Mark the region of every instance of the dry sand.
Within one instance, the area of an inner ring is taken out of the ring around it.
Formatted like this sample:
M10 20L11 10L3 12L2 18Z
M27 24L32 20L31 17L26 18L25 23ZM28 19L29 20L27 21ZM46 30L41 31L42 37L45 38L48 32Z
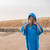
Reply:
M26 21L27 23L27 19L17 19L19 20L14 20L4 21L0 21L0 27L21 27ZM50 17L45 17L41 18L37 18L37 22L43 27L50 27Z
M23 36L21 32L16 32L16 33L4 36L3 35L1 39L0 37L0 50L26 50L25 40L25 36ZM39 44L40 47L38 48L41 50L50 50L50 33L46 33L45 35L44 33L40 35Z

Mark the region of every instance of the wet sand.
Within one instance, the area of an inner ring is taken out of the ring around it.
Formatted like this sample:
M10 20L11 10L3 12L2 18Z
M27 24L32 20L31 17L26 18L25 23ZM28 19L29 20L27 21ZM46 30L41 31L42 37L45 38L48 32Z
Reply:
M0 39L0 50L26 50L25 40L25 36L23 36L21 32L16 32L16 33L4 36L3 35ZM50 50L50 33L45 33L47 34L42 33L39 37L40 37L39 40L39 50Z

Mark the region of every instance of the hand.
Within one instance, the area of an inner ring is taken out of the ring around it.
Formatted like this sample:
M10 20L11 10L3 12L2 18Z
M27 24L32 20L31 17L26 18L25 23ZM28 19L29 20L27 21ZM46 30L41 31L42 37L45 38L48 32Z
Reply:
M38 25L36 21L33 23L36 25Z
M28 21L25 25L25 28L29 23Z
M30 22L28 22L27 22L24 27L24 31L26 27L29 23Z
M30 22L26 22L28 23L26 25L30 24Z

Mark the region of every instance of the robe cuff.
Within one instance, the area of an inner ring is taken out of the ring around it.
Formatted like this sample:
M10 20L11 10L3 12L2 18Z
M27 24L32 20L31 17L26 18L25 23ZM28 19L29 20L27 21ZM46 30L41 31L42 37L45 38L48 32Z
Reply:
M27 34L25 33L26 27L24 31L23 29L23 35Z
M42 32L38 29L40 33L43 33L43 29L40 25L40 27L42 31Z
M37 29L38 35L41 35L39 34L43 33L43 28L38 24L42 31L42 32L38 29L38 26Z

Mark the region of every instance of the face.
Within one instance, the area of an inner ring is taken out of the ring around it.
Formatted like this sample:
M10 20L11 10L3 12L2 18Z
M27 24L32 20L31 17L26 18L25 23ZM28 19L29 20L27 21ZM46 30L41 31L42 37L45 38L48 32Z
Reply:
M33 21L34 17L30 16L29 20Z

